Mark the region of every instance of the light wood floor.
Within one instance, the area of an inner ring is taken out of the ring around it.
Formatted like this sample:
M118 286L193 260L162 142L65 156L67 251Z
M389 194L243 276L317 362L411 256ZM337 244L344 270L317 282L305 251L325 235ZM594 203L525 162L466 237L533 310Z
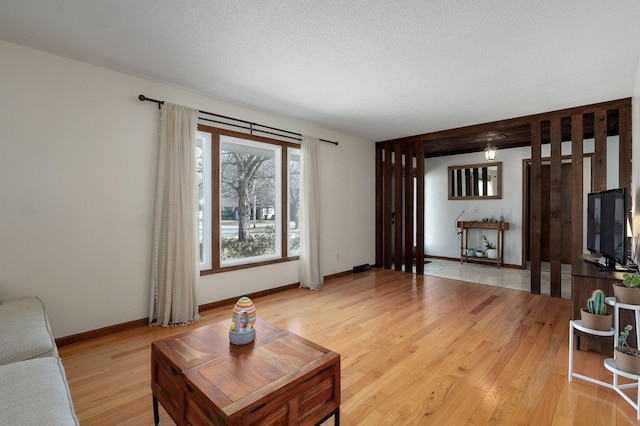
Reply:
M636 424L636 411L613 391L576 379L570 384L567 379L570 300L532 295L525 292L447 279L379 270L333 279L318 291L296 289L255 299L258 317L257 333L260 317L301 335L341 354L342 380L342 425L453 425L476 424L595 425ZM154 340L185 331L183 327L163 328L140 328L60 348L78 418L83 425L152 425L153 421L150 385L150 343ZM603 367L603 356L590 352L576 351L574 371L609 381L611 376ZM201 313L206 319L189 327L230 318L231 306ZM162 425L174 424L161 408Z

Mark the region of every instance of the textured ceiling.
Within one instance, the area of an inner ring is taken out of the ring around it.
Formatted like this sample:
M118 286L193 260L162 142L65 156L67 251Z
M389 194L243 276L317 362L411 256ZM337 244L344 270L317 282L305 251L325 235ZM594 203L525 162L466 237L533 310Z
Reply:
M313 122L338 131L375 141L385 140L632 96L640 55L640 0L474 1L444 0L386 1L346 0L327 1L115 0L0 0L0 39L246 105ZM162 92L146 95L162 98Z

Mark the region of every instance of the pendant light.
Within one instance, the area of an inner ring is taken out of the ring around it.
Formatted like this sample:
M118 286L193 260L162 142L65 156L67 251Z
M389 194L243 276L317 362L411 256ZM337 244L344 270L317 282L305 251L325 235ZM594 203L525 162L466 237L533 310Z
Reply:
M484 151L485 153L485 157L487 161L494 161L496 156L497 149L496 147L492 145L492 139L489 139L487 146Z

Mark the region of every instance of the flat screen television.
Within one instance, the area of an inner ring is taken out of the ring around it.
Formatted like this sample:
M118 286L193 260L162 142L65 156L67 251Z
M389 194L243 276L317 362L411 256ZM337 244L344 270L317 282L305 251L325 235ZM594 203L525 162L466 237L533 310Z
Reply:
M625 188L618 188L599 192L589 193L587 197L587 250L602 256L598 264L602 269L613 270L620 269L617 264L623 267L627 264L628 253L627 240L627 197Z

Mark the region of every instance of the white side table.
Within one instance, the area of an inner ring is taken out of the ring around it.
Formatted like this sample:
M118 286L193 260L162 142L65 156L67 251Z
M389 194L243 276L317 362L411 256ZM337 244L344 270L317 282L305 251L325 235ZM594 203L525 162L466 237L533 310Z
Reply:
M613 320L615 325L608 331L599 331L586 328L581 320L570 320L569 351L569 369L568 379L570 383L574 377L614 390L628 402L637 411L637 419L640 420L640 375L630 373L617 369L616 358L611 358L605 359L604 364L605 368L613 373L613 377L612 384L590 377L573 372L573 360L574 350L575 330L596 336L614 336L613 343L614 349L617 345L617 341L619 334L619 314L621 309L633 310L635 314L635 323L637 342L640 342L640 305L635 305L616 303L615 297L606 297L605 301L608 305L613 306L615 310ZM624 392L624 390L638 388L636 402ZM619 377L624 377L635 381L635 383L619 384Z
M572 348L573 342L573 329L575 328L586 333L597 335L604 335L594 330L586 329L575 324L570 327L571 334L569 370L570 372L569 382L573 376L595 383L614 390L628 402L637 411L637 419L640 420L640 375L630 373L617 369L616 358L609 358L604 361L604 365L606 369L613 373L613 383L609 384L592 378L576 374L572 372L572 360L573 352ZM605 303L614 307L614 349L617 345L617 341L620 332L619 315L621 309L633 310L635 315L636 342L640 342L640 305L636 305L616 303L615 297L605 297ZM632 400L630 396L625 393L624 390L638 388L637 401ZM621 376L635 381L635 383L619 384L619 378ZM570 322L582 323L580 321L574 320Z
M601 331L585 328L581 320L570 320L569 365L569 370L568 379L570 383L574 377L614 390L628 402L637 411L637 420L640 420L640 375L625 372L617 369L616 360L613 358L606 359L604 363L605 368L613 373L613 383L608 383L597 379L573 372L573 343L575 338L574 333L576 329L582 332L598 336L617 336L616 332L613 327L608 331ZM632 400L623 390L636 388L639 390L637 394L637 401ZM620 376L636 381L636 383L620 384L619 379ZM633 305L621 305L620 307ZM619 310L616 309L616 315Z

